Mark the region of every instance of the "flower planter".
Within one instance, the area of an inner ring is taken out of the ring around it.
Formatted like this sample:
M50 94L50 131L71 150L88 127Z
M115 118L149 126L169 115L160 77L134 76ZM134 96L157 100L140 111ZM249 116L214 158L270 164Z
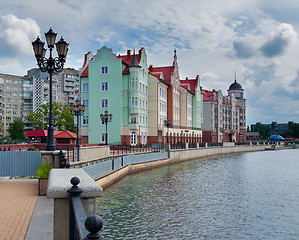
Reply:
M38 196L46 196L47 194L48 178L38 178Z

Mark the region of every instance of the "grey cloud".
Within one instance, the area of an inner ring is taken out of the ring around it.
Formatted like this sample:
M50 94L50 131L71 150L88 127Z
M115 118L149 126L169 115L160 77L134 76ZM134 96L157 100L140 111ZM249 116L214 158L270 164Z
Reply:
M292 25L285 23L281 23L278 27L278 28L277 32L272 35L267 42L266 42L262 45L260 49L263 55L266 57L270 58L283 55L287 49L291 44L293 42L297 40L297 34Z
M298 88L299 86L299 70L297 70L297 75L289 84L290 87L293 87Z
M234 41L233 43L233 47L235 51L237 57L240 58L249 58L253 56L255 52L254 48L247 43L240 41Z
M272 39L262 45L260 49L264 56L270 58L283 55L287 47L289 42L288 39L285 39L278 35Z

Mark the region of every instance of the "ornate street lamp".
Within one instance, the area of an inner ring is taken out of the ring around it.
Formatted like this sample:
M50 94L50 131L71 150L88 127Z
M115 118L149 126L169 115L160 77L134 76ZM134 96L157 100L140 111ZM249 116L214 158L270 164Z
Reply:
M71 114L77 117L77 132L76 147L78 148L80 147L79 138L79 117L82 116L83 116L85 109L85 105L84 105L80 103L80 99L77 99L75 102L75 106L74 104L70 104L69 107L70 112L71 110Z
M53 123L52 102L52 74L62 71L65 61L68 49L68 43L66 43L62 37L56 44L55 41L57 34L50 28L48 32L45 35L48 47L50 54L49 58L45 57L47 49L44 48L44 42L41 41L39 37L32 43L34 52L39 68L42 72L48 72L50 79L49 88L50 86L49 111L49 123L47 137L46 151L53 151L56 149L54 139L54 127ZM54 45L56 45L56 49L57 51L58 57L52 58L52 52L54 48Z
M108 111L106 110L104 115L102 114L100 114L100 117L103 125L104 123L106 126L105 141L105 145L108 145L107 128L108 122L111 122L112 121L112 117L113 115L108 113Z
M164 124L167 128L167 143L169 143L169 127L171 126L172 122L171 120L164 120Z

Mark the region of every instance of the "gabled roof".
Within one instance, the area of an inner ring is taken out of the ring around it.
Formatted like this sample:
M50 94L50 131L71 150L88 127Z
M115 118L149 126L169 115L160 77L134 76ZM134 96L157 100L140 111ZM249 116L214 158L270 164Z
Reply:
M131 50L127 50L127 54L125 55L119 55L116 57L121 58L122 62L122 63L126 65L125 69L123 70L123 74L125 75L130 73L129 70L130 64L136 65L136 67L140 67L139 64L140 64L141 56L141 52L142 52L144 48L141 48L136 56L135 52L132 56L131 54ZM134 56L136 57L133 57Z
M191 91L192 94L195 94L196 91L195 91L198 86L198 81L199 75L197 75L195 79L189 79L187 78L183 80L180 80L180 82L182 86L187 86L187 88L186 89L190 91Z
M84 77L88 77L88 65L81 74L80 76L81 78Z
M65 131L58 131L56 132L58 133L54 134L55 138L73 138L73 139L77 138L77 135L72 132L68 130L63 130Z
M211 97L211 96L215 95L213 94L215 93L204 89L202 89L203 99L204 102L219 102Z
M77 135L67 130L63 130L65 131L54 131L54 137L57 138L76 138L77 136ZM26 132L25 137L47 137L47 130L30 130Z
M159 74L163 73L164 79L164 80L170 84L171 84L171 77L173 74L174 70L174 66L157 67L149 66L149 69L148 69L150 73L155 74L159 73Z
M153 73L149 72L149 74L154 76L161 82L168 86L171 85L166 81L165 81L163 77L163 73Z

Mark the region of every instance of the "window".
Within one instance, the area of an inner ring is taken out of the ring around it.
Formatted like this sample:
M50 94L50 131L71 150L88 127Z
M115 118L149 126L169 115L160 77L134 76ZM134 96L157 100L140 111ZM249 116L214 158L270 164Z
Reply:
M14 98L13 97L13 102L18 102L18 99Z
M135 117L131 117L131 124L136 124L137 122L137 118Z
M84 83L82 84L83 92L84 93L88 93L88 83Z
M11 108L11 104L6 104L6 108L9 109L7 108Z
M104 91L108 91L108 82L102 82L101 85L101 90Z
M83 116L83 125L88 125L88 116Z
M13 96L18 96L18 93L17 92L13 92Z
M18 87L17 86L13 86L13 90L18 90Z
M11 96L11 92L8 92L7 90L6 95Z
M6 101L9 102L11 101L11 98L6 98Z
M108 108L108 99L101 99L101 107L104 108Z
M88 99L83 99L82 102L85 107L88 108Z
M6 89L11 89L11 87L12 86L8 85L7 84Z
M101 73L104 74L108 74L108 66L105 66L101 67Z

